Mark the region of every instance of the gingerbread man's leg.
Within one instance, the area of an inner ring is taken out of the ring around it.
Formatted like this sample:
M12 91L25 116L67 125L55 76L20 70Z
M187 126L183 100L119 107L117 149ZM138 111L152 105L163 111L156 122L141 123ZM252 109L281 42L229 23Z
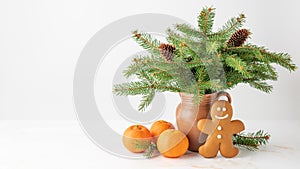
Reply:
M219 149L219 142L214 139L208 139L204 145L200 146L198 150L199 150L199 155L200 153L203 157L207 158L211 158L216 157Z
M234 157L239 153L239 149L237 148L233 145L231 139L229 142L229 140L227 141L222 141L220 145L220 152L223 157L230 158Z

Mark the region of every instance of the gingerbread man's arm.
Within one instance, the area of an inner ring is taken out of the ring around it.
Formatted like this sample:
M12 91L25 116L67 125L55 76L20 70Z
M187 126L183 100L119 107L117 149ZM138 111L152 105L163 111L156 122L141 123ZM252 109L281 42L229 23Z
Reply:
M204 133L207 134L212 134L216 128L217 125L211 120L209 119L200 119L197 124L197 126L198 130L199 130Z
M234 134L238 133L244 130L245 128L245 127L242 121L238 120L232 120L231 123L231 132Z

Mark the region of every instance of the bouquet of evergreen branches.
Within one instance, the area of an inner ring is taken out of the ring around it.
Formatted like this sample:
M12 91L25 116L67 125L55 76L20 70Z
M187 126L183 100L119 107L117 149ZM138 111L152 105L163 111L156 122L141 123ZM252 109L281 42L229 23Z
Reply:
M268 80L277 80L278 76L272 64L277 64L285 68L290 71L294 71L297 67L292 61L290 55L286 53L277 53L268 51L266 48L245 42L251 34L248 29L241 29L246 18L244 14L241 14L228 20L223 27L216 32L212 31L215 14L215 8L204 7L198 17L198 29L186 24L176 24L173 29L167 29L167 43L163 43L153 37L149 34L136 31L133 32L133 37L139 45L148 51L148 55L134 57L131 64L124 72L124 77L129 77L134 75L140 80L127 83L117 84L113 87L113 92L118 95L143 95L139 108L140 111L144 110L152 101L156 92L163 92L167 91L174 92L183 92L193 94L195 103L200 103L203 95L214 92L233 88L240 83L245 83L255 88L268 93L272 91L272 86L267 83Z
M267 93L272 92L272 86L266 82L277 80L278 76L273 64L276 64L290 71L295 71L297 67L292 61L290 55L286 53L279 53L270 51L264 47L251 44L246 42L249 38L251 34L250 30L242 28L246 18L244 14L231 18L218 31L213 32L213 24L215 16L215 8L204 7L198 17L198 29L186 24L177 24L172 28L167 29L167 42L161 42L147 33L133 31L133 37L139 45L148 51L148 55L136 56L133 58L132 62L124 72L124 77L136 76L139 80L126 83L113 85L113 92L118 95L143 95L138 110L143 111L152 101L156 92L182 92L192 94L195 105L201 102L203 95L232 88L241 83L249 84L250 86ZM257 131L259 132L234 134L232 138L234 145L253 151L258 150L259 146L267 144L270 137L270 135L262 130ZM156 145L152 144L146 154L147 157L151 157Z

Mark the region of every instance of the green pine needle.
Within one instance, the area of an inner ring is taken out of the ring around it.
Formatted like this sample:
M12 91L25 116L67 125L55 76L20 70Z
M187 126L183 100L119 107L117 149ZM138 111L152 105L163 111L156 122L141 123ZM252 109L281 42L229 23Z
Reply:
M259 131L251 133L242 133L233 135L233 137L232 137L234 145L239 146L237 147L248 149L246 150L254 151L259 150L259 147L267 144L270 138L270 134L267 134L269 133L262 131L264 130L259 130Z
M229 66L233 68L235 70L240 73L244 76L247 77L251 77L252 75L246 70L248 66L247 65L242 59L233 57L234 56L229 56L231 57L227 57L225 60L225 63Z
M153 39L153 38L150 34L146 33L140 33L136 30L131 33L133 33L133 37L140 46L147 50L157 54L158 52L158 46L160 45L160 41L156 40L158 39Z
M212 32L213 24L215 16L215 8L208 7L204 7L206 8L203 8L198 17L198 25L201 31L205 34L210 34Z
M147 108L149 106L153 99L155 95L155 91L153 90L152 90L148 93L150 94L144 95L143 94L142 99L139 105L138 110L140 111L144 111L146 107Z
M199 31L194 28L192 28L192 26L185 24L176 24L175 27L176 30L181 32L187 37L196 39L201 40L201 39L205 39L207 38L205 34L204 33Z
M255 88L264 92L269 93L271 92L273 88L272 86L267 84L266 82L260 81L250 81L252 82L248 82L250 86Z
M151 88L148 82L143 81L139 81L137 82L132 82L120 84L115 85L113 89L113 93L120 96L135 95L147 95L150 91Z
M144 155L144 156L148 159L152 158L154 153L157 149L156 144L153 142L151 142L148 147Z

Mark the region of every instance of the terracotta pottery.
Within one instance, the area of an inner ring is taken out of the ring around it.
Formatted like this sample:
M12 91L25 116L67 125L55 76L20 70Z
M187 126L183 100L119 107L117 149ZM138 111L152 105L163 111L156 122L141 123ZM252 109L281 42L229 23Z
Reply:
M192 100L193 100L193 95L185 93L179 93L181 99L181 103L177 106L176 113L176 122L179 130L186 134L189 140L189 150L192 151L198 151L198 148L205 143L207 136L207 135L201 132L197 129L197 124L198 120L207 118L211 118L209 114L212 103L217 100L222 96L226 96L229 102L231 103L231 98L229 94L230 93L225 92L221 91L223 92L218 92L204 95L202 100L200 104L198 105L194 104Z

